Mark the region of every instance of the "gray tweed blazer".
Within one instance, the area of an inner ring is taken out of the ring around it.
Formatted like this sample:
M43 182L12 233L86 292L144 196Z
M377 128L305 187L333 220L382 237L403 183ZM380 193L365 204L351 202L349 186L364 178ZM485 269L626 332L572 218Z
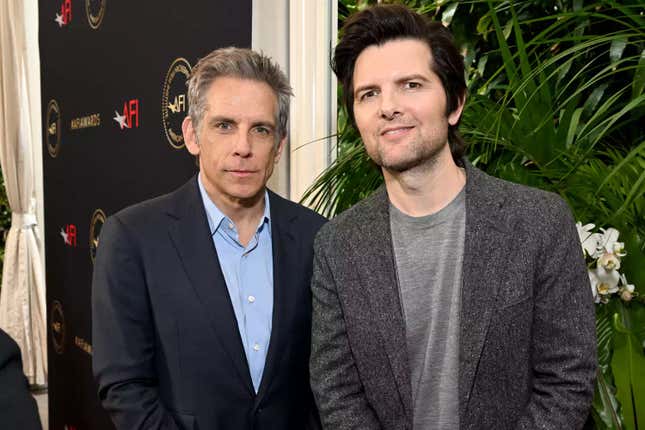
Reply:
M466 162L466 223L460 327L459 392L460 427L464 429L577 429L583 426L591 403L596 366L596 349L592 295L574 222L566 203L557 195L490 177ZM387 194L384 186L367 199L335 218L321 229L316 240L312 285L313 301L312 345L310 365L312 387L325 429L412 429L412 403L404 321L395 273Z

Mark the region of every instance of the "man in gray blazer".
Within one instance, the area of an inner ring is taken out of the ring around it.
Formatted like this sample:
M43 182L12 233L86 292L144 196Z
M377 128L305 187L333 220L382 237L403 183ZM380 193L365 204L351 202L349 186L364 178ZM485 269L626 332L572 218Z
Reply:
M334 55L333 68L343 86L346 107L360 134L370 157L383 171L385 186L323 227L316 238L312 285L313 313L310 369L312 388L325 429L575 429L583 427L592 400L596 358L592 295L574 222L565 202L556 195L492 178L463 160L464 144L456 131L466 96L463 61L448 31L439 23L431 23L402 6L379 4L349 17Z

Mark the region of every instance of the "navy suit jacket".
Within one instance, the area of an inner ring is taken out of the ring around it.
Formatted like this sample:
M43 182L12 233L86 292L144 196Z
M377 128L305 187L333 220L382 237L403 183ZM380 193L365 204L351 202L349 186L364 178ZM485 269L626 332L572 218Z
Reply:
M234 312L209 229L196 178L194 177L175 192L130 207L108 218L101 232L94 272L92 291L93 326L93 370L98 383L100 400L119 429L300 429L317 426L317 414L309 385L308 362L310 350L311 300L309 286L312 270L313 237L326 219L269 191L274 271L274 302L271 338L262 380L258 393L254 391Z

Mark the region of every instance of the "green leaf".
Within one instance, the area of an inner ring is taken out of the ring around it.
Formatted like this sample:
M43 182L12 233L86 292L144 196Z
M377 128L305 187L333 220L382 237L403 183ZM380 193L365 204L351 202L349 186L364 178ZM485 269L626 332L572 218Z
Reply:
M573 62L574 61L570 60L565 62L564 66L560 67L558 71L558 75L556 83L559 84L566 76L568 74Z
M645 244L645 238L641 237L636 233L625 235L624 241L627 252L627 256L622 259L621 263L622 271L625 273L629 282L635 285L636 289L641 295L645 295L645 270L643 270L643 263L645 260L645 251L642 249ZM641 343L645 341L645 333L636 334L640 336L639 339ZM643 329L645 332L645 322L643 325Z
M575 135L577 134L580 117L583 111L583 108L577 108L574 112L571 118L569 123L569 127L566 140L566 147L569 147L573 142Z
M442 16L441 21L444 26L449 26L451 23L454 15L456 11L459 4L460 3L456 2L451 4L447 7L446 8L442 14Z
M598 429L599 422L604 425L603 429L612 430L623 430L620 417L618 413L619 405L614 394L615 388L610 383L600 370L597 374L591 413Z
M583 8L583 0L574 0L573 3L573 11L576 12L580 12Z
M642 50L641 53L636 72L635 72L632 85L632 100L642 94L645 87L645 50Z
M477 23L476 28L477 33L482 35L486 40L489 29L489 28L491 24L491 13L487 13L482 16L479 19Z
M486 66L488 59L488 55L483 55L479 60L477 65L477 69L478 73L482 76L484 76Z
M612 41L610 48L610 59L612 63L617 62L621 58L627 44L627 39L623 38L617 39Z
M605 83L595 88L592 93L587 100L584 105L585 114L589 114L593 112L602 98L606 89L609 85Z
M614 335L613 322L611 306L601 305L596 305L596 328L598 352L598 367L591 412L597 428L601 422L605 429L623 429L622 421L619 410L620 406L615 396L616 389L613 382L613 378L610 365L613 351L613 339Z
M505 25L503 29L503 35L505 40L508 40L509 37L513 28L513 20L509 20Z
M613 358L611 364L612 371L617 389L616 397L621 404L625 426L629 429L637 429L645 425L645 357L642 344L637 340L636 331L640 324L641 329L645 322L636 310L642 305L638 303L632 303L630 307L620 303L619 312L614 314L613 325L615 330Z

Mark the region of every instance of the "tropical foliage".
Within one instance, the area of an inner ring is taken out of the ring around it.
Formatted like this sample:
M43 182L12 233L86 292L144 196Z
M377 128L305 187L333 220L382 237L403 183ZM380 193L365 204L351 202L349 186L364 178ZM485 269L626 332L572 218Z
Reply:
M591 222L620 229L628 254L621 262L629 281L642 291L645 284L645 133L645 18L641 1L614 2L553 1L402 1L422 13L430 15L451 28L466 60L469 94L460 129L469 145L468 157L473 164L495 176L559 193L570 205L576 218L584 224ZM645 428L645 402L634 399L645 399L645 305L617 300L598 307L597 322L600 367L592 417L597 428ZM339 111L337 158L304 196L302 200L331 217L367 196L382 183L382 176L368 159L357 134L342 107ZM340 0L338 21L375 1Z

